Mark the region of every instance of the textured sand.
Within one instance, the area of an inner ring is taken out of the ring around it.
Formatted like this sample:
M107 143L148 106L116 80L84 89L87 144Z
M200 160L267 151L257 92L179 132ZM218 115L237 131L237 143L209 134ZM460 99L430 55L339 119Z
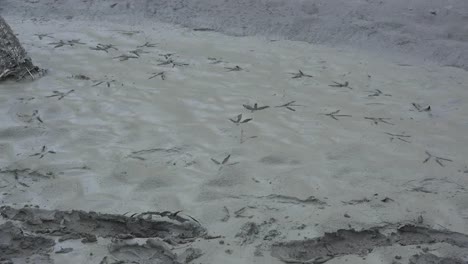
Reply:
M467 72L453 67L443 67L403 57L378 57L351 49L341 49L290 41L273 41L259 37L231 37L211 32L199 32L154 22L131 26L75 20L29 21L16 16L6 16L38 66L49 69L48 75L32 83L2 83L0 89L0 151L2 204L20 207L26 204L38 205L43 208L64 210L77 209L121 214L149 211L180 210L200 221L210 234L224 236L222 245L218 240L197 241L194 245L204 253L195 263L282 263L270 255L270 245L277 242L314 238L344 228L367 229L388 224L419 223L434 228L468 234L467 177L468 140ZM402 264L422 249L413 246L394 246L376 248L364 257L350 256L335 258L329 263L392 263L395 256L402 256ZM104 245L99 240L96 246L67 244L57 246L78 248L68 255L54 254L56 263L98 263L106 253ZM427 245L432 254L466 259L466 250L443 243ZM139 57L120 62L117 57L147 43L157 43L156 47L143 47ZM167 53L173 53L174 62L189 64L184 66L158 65ZM113 44L119 50L100 51L92 50L98 43ZM240 114L253 120L236 126L231 120ZM54 48L54 43L79 39L80 43ZM270 108L252 112L243 106L256 104ZM418 111L411 103L421 104L421 110L430 105L431 111ZM299 70L313 77L292 78ZM294 111L280 106L295 100ZM349 82L348 87L331 87L335 83ZM211 160L220 162L229 155L229 159L223 167ZM165 71L165 79L150 76ZM375 123L368 118L380 118L387 123ZM89 76L89 80L76 79L77 75ZM338 111L337 121L328 114ZM229 71L236 66L242 67L242 71ZM426 163L427 151L433 156ZM399 65L391 61L408 61Z

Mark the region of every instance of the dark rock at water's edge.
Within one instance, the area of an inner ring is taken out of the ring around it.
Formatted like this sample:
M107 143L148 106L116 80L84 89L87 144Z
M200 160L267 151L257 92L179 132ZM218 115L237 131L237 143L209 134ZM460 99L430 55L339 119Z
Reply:
M38 67L33 65L31 58L29 57L12 30L5 20L0 16L0 81L4 80L8 78L15 78L16 80L20 80L25 78L30 77L34 79L39 73L44 72Z

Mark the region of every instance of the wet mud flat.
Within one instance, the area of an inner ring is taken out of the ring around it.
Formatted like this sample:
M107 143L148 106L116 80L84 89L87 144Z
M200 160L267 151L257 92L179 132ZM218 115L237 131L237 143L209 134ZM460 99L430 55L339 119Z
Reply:
M299 43L250 38L234 38L204 30L176 29L167 25L148 25L136 28L118 24L97 26L91 23L70 20L58 22L12 20L27 48L50 72L33 83L8 83L0 89L0 110L9 114L0 116L0 188L2 207L0 211L2 261L17 263L141 263L331 263L451 263L466 262L467 204L466 130L467 126L464 83L468 82L465 72L456 68L414 64L395 64L347 51Z

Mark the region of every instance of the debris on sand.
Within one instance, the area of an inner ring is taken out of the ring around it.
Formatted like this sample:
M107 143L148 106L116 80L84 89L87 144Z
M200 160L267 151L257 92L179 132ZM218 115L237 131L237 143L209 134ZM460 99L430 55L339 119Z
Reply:
M463 248L468 248L468 235L449 231L442 231L421 226L409 225L405 225L396 229L389 235L384 235L379 231L386 230L390 227L375 228L359 231L352 229L347 230L341 229L332 233L326 233L321 237L307 240L276 243L271 248L271 254L286 263L324 263L333 258L350 254L364 256L372 252L375 248L391 246L398 244L402 246L441 243L446 243ZM427 263L425 262L415 262L418 263Z

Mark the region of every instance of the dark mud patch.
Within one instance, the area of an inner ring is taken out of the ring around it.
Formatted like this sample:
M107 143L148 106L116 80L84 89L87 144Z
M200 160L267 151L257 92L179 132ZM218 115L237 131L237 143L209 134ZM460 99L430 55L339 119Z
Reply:
M425 254L417 255L412 256L409 261L409 264L468 264L468 262L453 258L441 257L428 253Z
M193 218L189 216L184 216L179 212L147 212L130 216L98 213L74 210L70 211L48 210L28 207L17 209L4 205L0 210L0 215L9 221L5 224L0 226L0 263L36 263L53 264L53 257L57 254L66 254L73 251L78 253L83 248L62 248L54 253L55 240L59 242L71 239L80 239L82 243L94 243L100 238L109 242L108 255L104 257L100 263L104 264L127 263L152 263L169 264L188 263L204 254L198 249L191 248L178 256L176 252L180 246L193 242L198 238L206 238L206 230Z
M23 230L17 227L12 222L8 222L0 226L0 263L21 263L30 261L32 263L51 263L51 261L48 254L52 251L52 249L55 244L54 240L45 237L33 235L28 235L23 232ZM42 260L41 262L37 261Z
M109 246L109 251L119 262L117 263L153 263L170 264L174 264L181 263L177 261L177 255L173 253L166 243L159 239L148 239L145 244L140 245L140 244L136 242L122 241L117 241Z
M136 241L120 240L115 240L107 247L111 256L106 256L101 260L100 264L136 263L137 264L153 263L162 264L176 264L189 263L203 255L202 250L190 247L186 251L179 255L175 254L169 246L162 240L158 238L151 238L146 240L146 242L142 244Z
M169 240L175 243L179 243L193 240L205 234L205 229L194 220L180 216L179 213L163 212L148 212L131 217L122 215L106 214L73 210L73 211L46 210L33 208L16 209L6 206L0 208L0 213L4 218L21 222L22 227L33 233L40 234L46 234L52 236L61 236L60 240L73 239L81 238L83 242L92 242L96 241L96 236L105 238L112 237L145 238L159 238Z
M336 257L347 255L359 255L364 256L372 252L375 248L380 247L396 245L400 245L404 246L411 245L417 245L439 243L447 243L462 248L468 248L468 235L449 231L442 231L420 226L409 225L405 225L396 229L389 235L385 235L380 232L386 229L378 228L360 231L342 229L332 233L327 233L323 236L318 238L300 241L295 241L279 243L274 244L271 249L272 256L276 257L287 263L324 263Z

